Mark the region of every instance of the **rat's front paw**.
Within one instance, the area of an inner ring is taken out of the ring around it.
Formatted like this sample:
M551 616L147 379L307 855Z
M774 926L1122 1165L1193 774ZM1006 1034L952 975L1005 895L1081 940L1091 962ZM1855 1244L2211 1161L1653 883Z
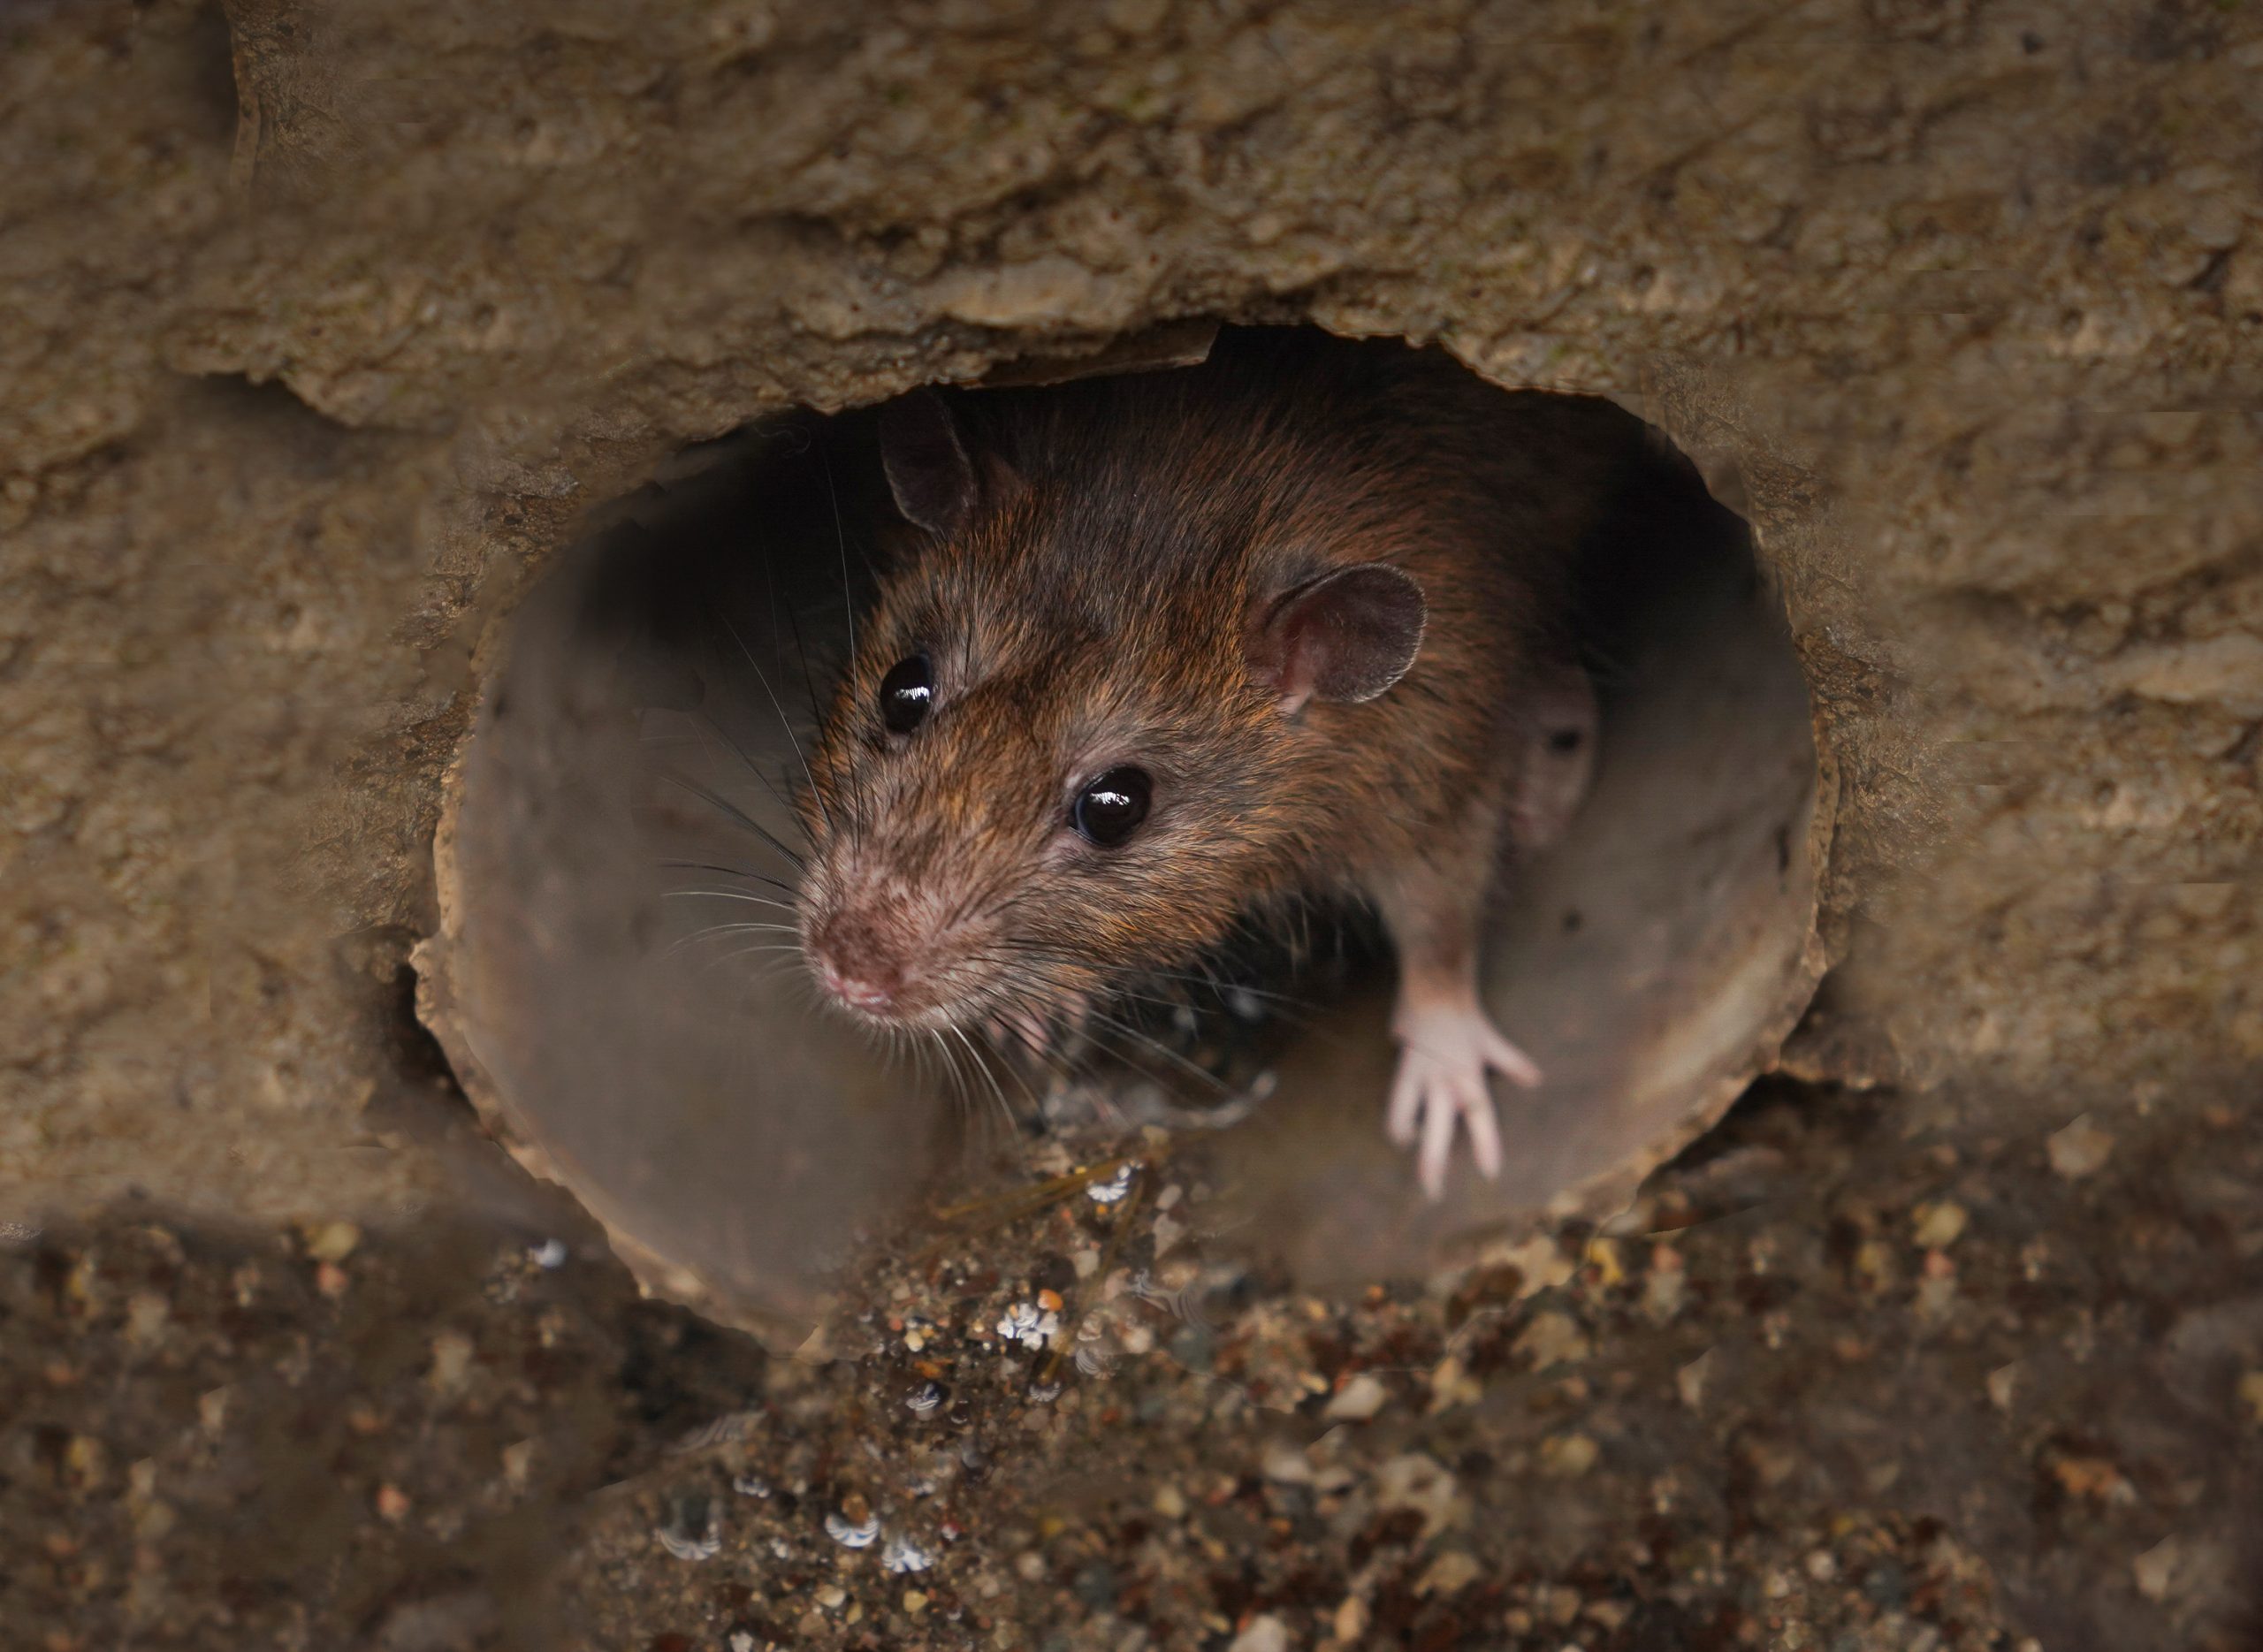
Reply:
M1403 1147L1420 1142L1417 1175L1425 1192L1434 1199L1443 1195L1458 1120L1466 1120L1476 1167L1489 1180L1497 1177L1503 1161L1498 1129L1487 1080L1488 1070L1497 1071L1526 1088L1540 1083L1540 1070L1520 1050L1492 1027L1481 1010L1473 1007L1403 1018L1398 1031L1403 1047L1386 1117L1390 1138Z

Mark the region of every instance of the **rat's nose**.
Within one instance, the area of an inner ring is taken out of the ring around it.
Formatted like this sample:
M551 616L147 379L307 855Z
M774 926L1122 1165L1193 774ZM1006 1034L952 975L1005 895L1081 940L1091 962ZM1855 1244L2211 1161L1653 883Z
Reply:
M901 971L890 966L861 965L857 973L847 973L829 958L819 958L819 977L829 993L852 1007L872 1013L883 1013L892 1007L901 986Z
M813 940L810 954L823 988L841 1001L866 1013L883 1014L894 1008L903 988L904 973L901 964L882 944L869 925L834 919L824 925Z

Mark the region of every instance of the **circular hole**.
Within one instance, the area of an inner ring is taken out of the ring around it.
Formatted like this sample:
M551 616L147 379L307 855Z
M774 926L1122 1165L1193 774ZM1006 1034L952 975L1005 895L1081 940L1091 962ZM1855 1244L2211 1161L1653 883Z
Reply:
M440 846L444 931L423 954L429 1012L475 1098L530 1160L588 1204L652 1285L724 1317L768 1328L807 1321L833 1264L865 1229L904 1219L941 1176L956 1195L1048 1133L1086 1146L1140 1122L1164 1123L1208 1155L1223 1206L1214 1227L1315 1275L1398 1272L1522 1225L1609 1214L1763 1069L1815 986L1814 888L1828 812L1798 660L1742 521L1708 495L1694 468L1627 413L1596 399L1503 392L1551 443L1619 461L1582 532L1572 626L1601 720L1543 703L1522 795L1537 813L1577 805L1569 827L1507 865L1482 915L1485 1009L1545 1073L1535 1089L1496 1088L1505 1163L1487 1181L1460 1154L1441 1199L1425 1199L1383 1123L1393 1069L1391 953L1355 911L1291 930L1259 927L1044 1034L994 1012L980 1025L883 1041L824 1001L798 934L818 742L888 558L921 554L899 521L880 464L881 410L776 418L682 456L665 478L612 508L517 613L451 792ZM948 727L950 663L936 657L933 731Z

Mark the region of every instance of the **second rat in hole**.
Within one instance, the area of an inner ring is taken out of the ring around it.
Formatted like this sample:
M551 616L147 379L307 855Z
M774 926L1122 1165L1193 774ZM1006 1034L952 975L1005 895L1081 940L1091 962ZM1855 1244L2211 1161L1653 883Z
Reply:
M1478 971L1485 908L1505 868L1561 835L1589 786L1597 707L1569 628L1575 558L1612 463L1549 416L1548 398L1504 393L1437 352L1292 332L1227 331L1203 366L1033 390L914 394L882 411L881 459L903 526L813 751L803 810L812 845L796 914L803 950L827 1000L874 1028L1043 1040L1145 973L1184 968L1244 922L1318 896L1372 902L1397 949L1398 1067L1384 1109L1391 1139L1415 1149L1421 1185L1442 1192L1460 1130L1482 1175L1497 1176L1505 1151L1488 1076L1531 1087L1544 1077L1482 1007Z

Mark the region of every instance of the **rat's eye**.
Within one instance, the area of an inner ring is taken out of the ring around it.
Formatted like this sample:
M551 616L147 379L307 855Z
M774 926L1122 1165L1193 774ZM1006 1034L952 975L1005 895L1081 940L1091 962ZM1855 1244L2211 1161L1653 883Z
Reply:
M1101 848L1116 847L1125 841L1146 818L1150 806L1152 782L1146 771L1128 766L1111 769L1086 784L1071 807L1071 820L1077 831L1089 841Z
M908 735L926 719L933 702L933 679L929 660L923 655L914 655L897 663L884 677L879 692L879 707L884 725L892 734Z

